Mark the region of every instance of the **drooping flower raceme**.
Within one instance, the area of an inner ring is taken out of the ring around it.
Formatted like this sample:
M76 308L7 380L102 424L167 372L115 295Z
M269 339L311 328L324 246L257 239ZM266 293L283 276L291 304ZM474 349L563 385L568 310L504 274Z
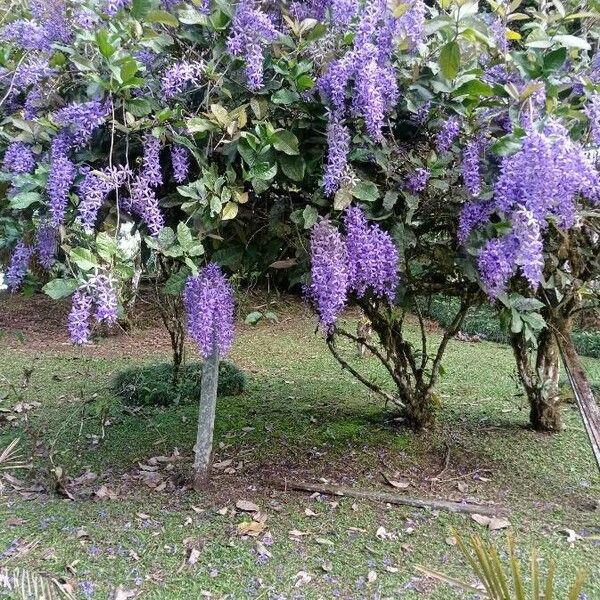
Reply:
M59 110L54 116L54 121L68 131L71 136L74 148L79 148L86 145L90 140L96 128L104 122L109 112L109 104L94 100L82 103L73 103Z
M16 292L20 287L26 275L33 252L33 248L27 245L22 240L18 242L13 251L8 268L5 274L5 277L8 288L11 292Z
M413 173L408 177L404 185L409 190L414 193L419 193L423 191L426 187L428 182L431 175L431 172L427 169L419 167L415 169Z
M173 177L177 183L182 183L187 179L189 170L189 153L186 147L178 145L173 145L171 148L171 159L173 170Z
M345 212L343 219L346 231L346 242L348 265L348 288L360 298L369 292L380 298L387 298L388 302L393 303L398 283L398 252L389 234L385 232L376 224L369 224L363 211L358 207L348 207Z
M70 187L75 179L78 170L67 154L69 146L69 142L66 136L59 134L53 139L52 148L50 154L50 167L47 186L47 193L50 201L49 208L53 225L58 227L63 223L69 198Z
M161 88L162 94L165 100L169 100L193 86L199 86L203 73L204 63L201 61L181 61L170 66L163 74L161 81Z
M38 260L41 266L48 270L51 268L55 261L55 257L57 242L57 229L49 223L42 223L37 230L36 241L36 249Z
M125 166L120 165L116 167L108 167L97 173L93 172L88 168L85 172L84 178L79 186L79 194L80 202L78 206L78 213L76 219L88 233L94 229L98 213L108 194L112 191L120 188L132 174L131 170Z
M141 175L150 187L157 187L162 185L163 181L160 164L160 140L153 135L147 134L143 138L144 152Z
M440 153L444 153L448 151L460 133L460 126L461 128L460 120L456 117L452 116L446 120L438 134L435 141L437 151Z
M500 169L500 174L494 186L494 198L486 203L471 203L464 206L459 227L459 239L464 242L472 229L486 224L492 211L504 216L511 226L510 231L499 238L489 240L479 253L478 264L481 277L487 292L493 298L505 290L510 278L520 271L532 287L537 287L541 281L544 261L543 252L543 233L548 228L548 219L553 218L560 227L568 229L574 225L576 218L577 201L584 199L594 204L600 203L600 175L586 155L582 147L571 139L565 127L556 119L548 119L541 130L532 125L522 143L521 149L514 154L503 158Z
M164 226L164 218L160 209L159 202L155 192L144 176L136 176L133 180L131 186L131 197L128 202L123 202L123 207L131 212L139 215L143 220L153 236L158 235Z
M232 288L219 266L214 263L210 263L196 276L190 276L187 281L184 293L184 302L187 316L189 333L192 338L197 343L199 351L204 358L210 357L216 349L221 356L227 354L232 345L234 337L234 297Z
M4 155L3 164L3 170L10 173L19 174L28 173L32 172L35 167L35 159L31 148L27 145L21 142L13 142L8 146Z
M340 232L326 219L321 219L312 227L310 244L311 260L311 282L307 292L319 315L320 322L328 332L332 329L337 317L346 305L348 290L348 256L345 242Z
M469 141L463 153L461 167L462 178L466 188L473 197L479 196L482 190L482 176L481 171L482 155L486 146L486 141L484 135L477 135L474 139Z
M263 74L264 52L265 47L277 38L278 32L269 15L261 10L256 0L239 0L232 23L231 32L227 41L227 48L232 55L242 57L246 63L245 71L248 87L255 92L263 86Z
M91 279L90 284L94 293L94 300L96 307L95 317L96 321L100 323L104 322L110 325L116 323L118 314L117 312L118 306L117 296L113 282L109 275L100 274Z
M68 329L70 336L72 342L77 345L83 345L89 341L91 330L90 320L93 302L93 300L85 288L77 290L73 295L71 310L68 317Z
M329 195L334 193L338 189L343 178L346 170L350 148L350 134L347 127L342 123L336 119L332 119L328 124L327 129L328 155L324 175L324 187L325 193Z

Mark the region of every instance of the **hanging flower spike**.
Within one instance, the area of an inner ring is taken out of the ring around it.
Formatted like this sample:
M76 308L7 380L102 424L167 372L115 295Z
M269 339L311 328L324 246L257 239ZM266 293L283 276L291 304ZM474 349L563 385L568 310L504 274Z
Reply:
M160 148L161 150L160 140L151 134L145 134L143 141L144 152L141 172L142 176L150 187L159 187L163 182L160 164Z
M6 282L9 290L14 293L20 288L29 267L29 265L34 249L27 245L21 240L16 245L11 256L10 263L5 275Z
M234 337L234 295L230 284L222 272L219 266L214 263L210 263L196 276L190 276L187 281L184 293L184 303L187 315L189 334L196 343L201 355L205 358L211 355L216 348L221 356L228 353L232 345Z
M171 159L173 170L173 176L176 182L181 184L187 179L189 171L189 152L186 147L178 145L173 145L171 148Z
M42 223L38 229L36 239L36 249L39 263L44 269L49 270L53 265L55 261L55 255L56 251L58 234L57 229L48 223Z
M459 119L453 116L447 119L437 136L435 142L436 148L439 153L444 153L448 151L460 133L461 124Z
M409 190L414 193L419 193L423 191L426 187L430 177L432 173L427 169L421 167L415 169L413 173L408 177L405 183L405 187Z
M61 131L53 140L50 155L50 167L47 185L47 192L50 202L49 207L53 225L57 227L63 223L69 198L70 187L75 179L77 173L77 169L73 162L68 157L67 153L70 149L71 137Z
M203 75L204 62L200 61L191 62L187 61L182 61L171 66L163 73L161 81L161 89L164 100L169 100L193 86L198 86Z
M72 343L78 345L82 345L88 342L91 334L90 319L93 301L90 295L84 289L79 289L72 295L72 306L68 318L68 329Z
M113 283L110 277L105 275L97 275L89 282L94 294L94 299L96 307L95 318L98 323L106 322L109 326L117 323L118 313L118 303L116 291Z
M243 57L246 62L246 76L249 89L255 91L261 88L263 84L263 74L264 50L268 44L276 39L278 32L269 15L261 10L256 0L240 0L237 6L232 23L231 32L227 41L227 48L232 55Z
M348 264L349 290L354 292L360 298L370 291L379 298L386 298L390 303L394 302L396 292L398 284L398 252L390 236L377 225L369 224L363 211L358 207L348 207L345 212L343 219L346 230L346 243Z
M593 143L597 146L600 146L600 93L594 93L587 103L584 111L589 120Z
M311 264L311 283L307 290L307 294L317 310L321 323L327 332L331 331L338 316L345 306L347 301L348 285L348 258L346 245L340 232L326 219L321 219L312 227L310 244Z
M31 173L35 167L35 159L32 151L28 145L20 142L12 142L7 148L4 155L3 164L3 170L10 173L19 174Z

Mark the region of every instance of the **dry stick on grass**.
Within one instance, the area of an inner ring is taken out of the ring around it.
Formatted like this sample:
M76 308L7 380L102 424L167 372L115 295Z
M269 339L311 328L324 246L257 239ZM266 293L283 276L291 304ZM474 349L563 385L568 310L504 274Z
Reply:
M506 515L508 511L505 508L474 504L469 504L450 501L416 498L375 490L364 490L330 484L320 484L290 480L272 479L270 483L280 489L287 490L295 490L320 493L338 496L346 496L354 498L400 505L405 505L423 509L446 510L452 512L458 512L491 516L497 516Z

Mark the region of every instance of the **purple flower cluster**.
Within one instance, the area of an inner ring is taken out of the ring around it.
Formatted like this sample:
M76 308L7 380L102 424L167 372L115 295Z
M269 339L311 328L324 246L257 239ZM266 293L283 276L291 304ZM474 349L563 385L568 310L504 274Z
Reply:
M149 187L159 187L163 182L160 164L160 154L161 144L159 139L150 134L145 134L143 141L144 153L141 174Z
M348 285L348 256L345 241L340 232L326 219L321 219L312 227L310 244L311 260L311 283L307 290L307 294L318 312L320 321L327 331L331 331L338 316L345 306L347 301Z
M104 0L104 11L108 16L112 17L116 15L119 11L130 7L132 0Z
M347 163L347 159L350 149L350 134L348 128L336 119L331 119L328 124L327 129L327 141L329 150L324 175L324 189L326 194L331 195L338 189L346 171Z
M171 161L173 169L173 177L177 183L182 183L187 179L189 171L189 153L186 147L178 145L173 145L171 148Z
M170 66L164 73L161 80L161 90L165 100L169 100L188 89L191 85L198 86L203 75L204 62L200 61L181 61Z
M585 108L585 114L589 120L593 143L597 146L600 146L600 93L595 93L590 98Z
M355 293L358 298L362 297L369 291L379 298L387 298L391 304L394 300L398 283L398 252L390 236L375 224L369 224L363 211L358 207L350 207L345 210L344 221L346 232L346 244L348 260L348 282L349 290Z
M70 312L68 316L68 329L70 336L72 342L77 345L82 345L88 342L91 332L90 319L93 302L92 298L85 289L79 289L72 295L72 304Z
M50 167L47 185L47 193L50 201L49 205L53 225L57 227L63 223L69 198L69 194L70 188L77 174L77 168L68 156L67 151L70 143L66 137L59 134L54 138L50 155Z
M144 176L136 176L131 185L131 197L128 202L124 200L123 207L127 210L140 216L153 236L158 235L164 226L164 218L160 209L159 202L155 192L153 188Z
M423 191L426 187L430 177L432 173L427 169L419 167L415 169L413 173L408 177L404 185L409 190L414 193L419 193Z
M55 257L57 242L57 229L49 223L42 223L37 230L36 241L36 249L39 262L42 267L48 270L52 267L55 261Z
M4 155L3 164L3 170L10 173L18 174L31 173L35 167L35 159L31 148L26 144L19 142L13 142L8 146Z
M491 297L495 297L505 289L510 278L519 270L533 288L541 283L544 260L543 255L543 233L547 227L548 219L554 218L560 227L568 229L574 225L576 217L576 203L581 197L595 204L600 203L600 174L594 167L579 144L572 141L565 127L554 119L548 119L542 131L532 128L524 139L520 151L503 159L500 169L500 174L495 184L493 200L485 203L472 203L465 205L459 226L459 239L463 242L473 228L484 224L492 212L502 213L511 224L511 230L502 237L490 240L479 253L478 264L481 277L487 292Z
M94 229L98 212L107 196L111 191L119 189L127 180L133 174L128 167L120 165L111 169L107 167L100 172L96 172L86 169L83 180L79 186L79 194L80 202L78 208L77 220L88 233Z
M482 190L482 176L481 172L482 160L482 156L485 150L487 143L486 139L484 135L479 134L467 144L462 156L461 171L464 184L470 194L474 197L478 197Z
M457 117L453 116L445 121L441 129L437 134L435 142L436 148L439 153L444 153L448 151L460 133L461 123Z
M118 302L115 289L112 281L110 277L106 275L97 275L89 282L94 292L94 299L96 306L95 318L98 323L104 322L110 325L116 324L117 318Z
M232 29L227 41L227 49L233 56L242 56L246 63L245 69L248 87L254 92L263 86L263 75L264 51L267 45L277 38L278 32L269 15L261 10L256 0L240 0L237 6L232 23Z
M214 263L210 263L196 276L190 276L187 281L184 293L184 302L187 316L189 333L193 340L197 343L199 351L205 359L217 349L220 355L226 355L232 346L234 335L234 295L230 284L222 272L219 266Z
M347 153L342 152L338 145L338 140L343 140L342 149L346 147L345 141L349 134L343 131L345 120L350 117L361 117L370 136L377 141L381 140L386 116L395 106L398 96L396 72L392 60L396 40L400 37L407 39L412 47L422 38L425 8L422 0L414 0L407 11L400 18L395 18L386 0L368 0L357 13L357 21L353 48L342 57L331 62L323 76L319 78L318 87L331 106L328 151L328 166L325 177L326 193L331 194L339 187L343 170L340 165L345 165Z
M35 22L23 19L19 19L11 22L4 26L0 32L0 41L14 43L24 50L48 50L50 45L44 28Z
M311 231L311 283L307 290L307 295L316 307L321 322L327 331L331 330L339 314L347 303L348 294L353 293L359 298L370 292L376 297L384 298L393 303L398 283L398 252L390 236L377 225L369 224L361 208L349 207L345 212L343 219L346 232L345 237L326 219L320 219Z
M40 56L35 56L20 64L15 70L13 78L13 90L20 92L31 86L39 86L40 83L56 74L56 69L49 66L47 58Z
M59 110L54 116L54 121L65 129L71 136L73 145L76 149L85 146L90 140L96 128L104 122L109 112L109 104L94 100L82 103L73 103Z
M91 279L87 284L79 288L72 296L72 306L68 318L68 328L71 340L74 344L82 345L88 342L91 334L91 318L93 305L96 309L94 317L98 324L104 322L110 325L116 324L118 316L118 305L117 292L112 279L110 275L98 274Z
M22 240L18 242L13 251L8 268L5 274L6 283L11 292L16 292L20 287L28 270L30 261L34 252L33 248L27 245Z

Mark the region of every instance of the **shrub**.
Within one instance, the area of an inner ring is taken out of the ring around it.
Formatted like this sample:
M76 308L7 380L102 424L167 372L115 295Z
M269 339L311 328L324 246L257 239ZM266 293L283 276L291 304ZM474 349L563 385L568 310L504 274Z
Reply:
M173 364L169 363L163 363L144 366L136 366L117 374L112 383L112 389L126 404L136 406L165 406L182 403L199 401L202 370L202 363L194 362L181 367L179 382L176 386L172 385ZM231 362L221 361L219 369L218 396L229 396L241 394L245 390L246 382L246 375Z

